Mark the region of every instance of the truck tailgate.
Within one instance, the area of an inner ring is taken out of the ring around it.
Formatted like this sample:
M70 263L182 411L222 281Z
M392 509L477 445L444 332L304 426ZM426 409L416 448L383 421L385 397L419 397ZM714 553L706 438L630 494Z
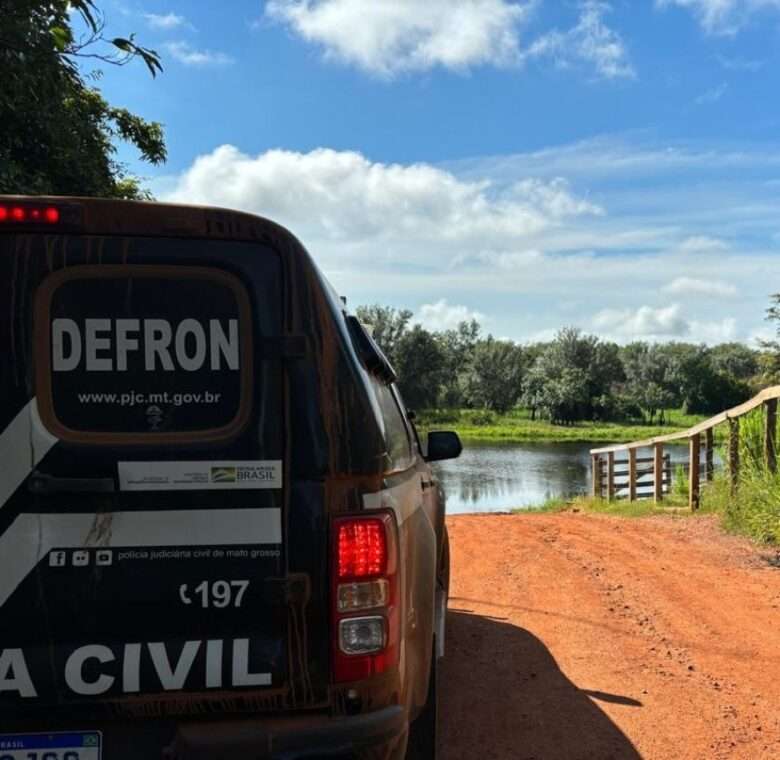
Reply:
M282 333L282 277L277 254L246 244L224 241L0 234L0 327L0 559L0 732L26 716L43 714L55 707L83 716L197 714L214 709L242 711L284 700L289 677L286 581L283 390L281 361L264 355L262 346Z

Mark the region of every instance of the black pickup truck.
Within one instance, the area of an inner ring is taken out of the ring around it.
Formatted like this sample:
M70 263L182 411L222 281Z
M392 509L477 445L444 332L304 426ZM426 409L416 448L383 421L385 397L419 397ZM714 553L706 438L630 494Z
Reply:
M454 433L432 433L423 447L400 397L393 369L363 326L348 312L296 237L264 218L218 209L88 199L0 197L0 760L242 760L316 758L412 759L435 758L436 668L442 650L450 568L443 495L428 463L461 453Z

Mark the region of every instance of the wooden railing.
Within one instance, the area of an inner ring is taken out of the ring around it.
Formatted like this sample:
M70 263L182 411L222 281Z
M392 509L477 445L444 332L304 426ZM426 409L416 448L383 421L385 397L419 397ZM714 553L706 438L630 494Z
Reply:
M739 478L739 422L741 417L763 406L765 414L764 435L764 453L767 466L773 473L777 468L776 439L778 400L780 396L780 386L774 386L764 390L752 399L682 432L592 450L593 497L611 499L627 497L632 500L652 496L656 502L662 502L671 487L672 469L669 457L664 453L664 444L687 439L689 459L687 466L689 485L689 506L693 511L700 507L702 464L702 449L704 449L704 476L707 481L712 480L714 471L714 428L726 422L729 426L727 467L733 493L737 489ZM652 457L638 458L639 449L652 449ZM617 460L616 454L627 452L627 459ZM643 478L651 474L651 483Z

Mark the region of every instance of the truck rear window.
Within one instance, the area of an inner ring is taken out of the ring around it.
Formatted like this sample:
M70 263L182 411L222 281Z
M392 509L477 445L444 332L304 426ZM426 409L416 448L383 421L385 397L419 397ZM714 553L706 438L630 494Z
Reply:
M252 317L249 299L241 281L222 270L208 267L139 265L73 266L49 276L38 290L35 305L36 387L43 423L59 438L81 443L154 443L225 439L241 429L252 411Z

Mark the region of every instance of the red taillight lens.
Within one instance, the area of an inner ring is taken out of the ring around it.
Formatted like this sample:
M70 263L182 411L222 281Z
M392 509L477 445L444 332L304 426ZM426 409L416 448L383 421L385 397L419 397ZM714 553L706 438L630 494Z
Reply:
M60 209L52 206L16 205L11 206L0 204L0 223L14 223L19 224L23 223L35 225L38 224L58 224L62 220Z
M341 522L338 526L338 581L361 579L383 575L386 571L388 556L386 530L384 522L380 519L358 519Z
M399 550L396 519L389 509L366 516L344 517L335 519L333 524L332 627L334 661L333 670L335 683L354 682L380 674L398 665L400 649L400 620L398 578L398 556Z

